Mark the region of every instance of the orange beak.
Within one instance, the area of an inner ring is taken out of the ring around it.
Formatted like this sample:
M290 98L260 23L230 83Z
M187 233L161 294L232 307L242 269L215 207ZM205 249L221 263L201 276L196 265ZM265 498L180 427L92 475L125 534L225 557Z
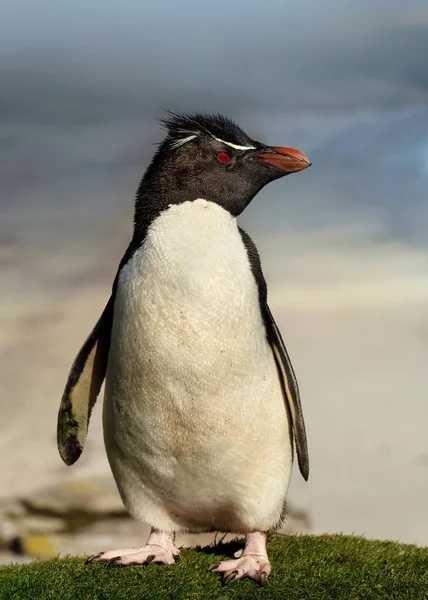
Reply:
M303 153L295 149L291 148L277 147L273 146L272 149L275 153L257 154L257 158L263 162L282 171L289 173L298 172L312 165L308 157Z

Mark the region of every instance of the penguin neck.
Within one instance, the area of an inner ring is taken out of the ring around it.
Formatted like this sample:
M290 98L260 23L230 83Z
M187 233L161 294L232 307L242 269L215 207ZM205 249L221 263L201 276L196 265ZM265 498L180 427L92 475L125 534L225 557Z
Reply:
M193 201L206 195L198 187L197 179L193 178L190 173L186 178L183 173L177 176L177 172L167 166L156 158L149 167L140 183L136 194L134 218L134 233L132 243L134 247L139 247L142 243L152 222L164 211L172 205L177 205L189 201Z
M177 205L189 201L197 200L198 196L196 192L177 187L177 189L171 189L171 182L163 181L160 177L154 180L142 181L136 195L134 219L134 230L132 243L134 247L140 247L145 238L149 227L158 216L172 205Z

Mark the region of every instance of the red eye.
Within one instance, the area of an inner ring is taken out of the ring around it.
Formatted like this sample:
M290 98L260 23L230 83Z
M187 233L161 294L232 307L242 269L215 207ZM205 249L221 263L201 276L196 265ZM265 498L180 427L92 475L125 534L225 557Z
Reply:
M217 160L221 163L227 163L229 162L231 157L230 156L227 152L221 152L217 154Z

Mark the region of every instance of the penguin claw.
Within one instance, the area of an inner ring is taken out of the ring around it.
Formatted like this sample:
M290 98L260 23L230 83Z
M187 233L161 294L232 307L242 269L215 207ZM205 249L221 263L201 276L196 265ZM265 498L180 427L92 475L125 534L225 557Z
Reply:
M232 583L238 579L239 579L239 571L237 570L233 570L232 572L228 572L224 573L223 578L223 584L226 585Z
M267 579L268 575L266 572L262 572L260 575L259 580L261 585L264 586Z
M152 563L156 563L168 565L172 565L179 558L180 554L179 550L175 547L171 548L148 544L144 547L103 552L98 553L91 556L86 560L85 564L99 563L103 563L108 567L121 567L131 565L149 565Z
M271 566L267 557L268 556L245 554L234 560L228 560L212 565L208 571L216 571L222 575L222 583L226 585L238 580L245 578L249 578L258 582L259 584L264 585L271 571Z
M106 566L108 567L119 566L121 565L118 565L118 561L119 561L121 557L114 557L110 559L106 562Z
M101 557L104 553L105 552L100 552L90 556L86 559L84 563L85 565L94 563L95 561Z

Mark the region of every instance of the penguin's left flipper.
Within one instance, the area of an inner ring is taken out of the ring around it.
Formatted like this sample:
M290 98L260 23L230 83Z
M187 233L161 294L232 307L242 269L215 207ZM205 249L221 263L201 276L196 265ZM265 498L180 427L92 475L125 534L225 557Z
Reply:
M297 380L287 351L278 327L267 303L267 288L261 266L260 258L256 247L251 238L243 229L239 228L242 240L246 249L252 272L258 287L260 307L268 339L273 351L279 375L283 389L284 397L291 418L295 441L298 461L300 472L306 481L309 475L309 459L305 426Z
M113 317L114 301L114 292L108 302L101 316L73 362L62 398L58 414L57 439L58 450L63 461L68 465L72 465L79 458L86 440L89 421L92 409L96 401L106 373Z
M274 354L278 369L282 382L284 394L291 417L296 447L298 462L300 471L304 479L308 481L309 471L309 459L306 432L297 380L287 351L280 332L267 303L265 304L265 318L269 337Z

